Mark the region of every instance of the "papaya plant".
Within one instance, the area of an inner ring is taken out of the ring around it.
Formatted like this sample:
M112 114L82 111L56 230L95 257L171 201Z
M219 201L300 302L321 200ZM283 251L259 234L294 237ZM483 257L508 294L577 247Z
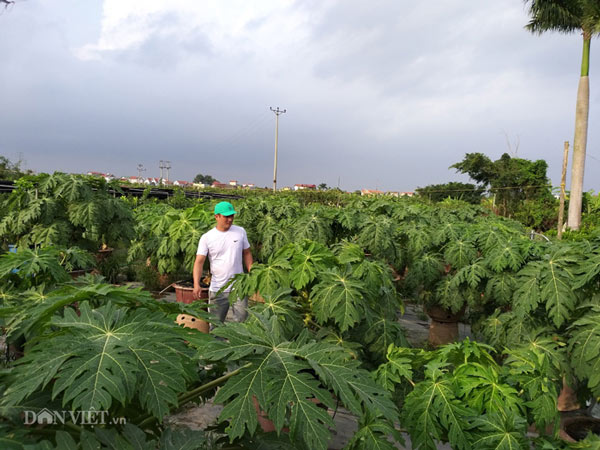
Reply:
M230 298L251 296L257 293L266 298L281 289L292 289L292 297L301 310L307 324L319 328L341 342L359 342L365 345L365 352L376 361L382 358L389 343L405 343L404 332L395 319L402 306L396 291L390 268L384 263L368 258L358 245L347 242L340 243L332 250L314 241L305 240L298 243L289 244L272 256L266 264L255 263L249 273L237 275L234 279Z
M78 448L100 443L123 448L135 443L160 440L169 447L173 440L180 443L191 437L206 441L205 433L173 430L163 425L163 418L182 402L186 402L214 389L215 384L200 373L188 341L193 340L197 343L210 338L194 330L179 328L156 303L146 303L149 308L137 306L135 302L128 302L127 306L118 306L110 300L97 308L87 301L80 301L77 311L69 307L62 308L45 320L39 313L39 308L31 314L31 323L46 322L37 339L28 341L24 357L19 359L0 375L0 383L3 393L0 405L0 426L10 436L23 436L22 442L39 441L49 436L59 446L68 440L69 448ZM23 412L35 414L47 411L93 411L103 419L90 431L70 415L46 427L32 427L24 424ZM93 298L92 290L87 290L87 298ZM104 293L114 288L105 285Z
M381 365L375 373L376 379L389 390L402 396L401 424L408 429L414 448L435 449L439 442L448 442L454 448L514 448L529 449L531 444L526 437L527 424L534 423L541 432L552 426L557 433L558 416L556 402L561 379L560 371L543 349L558 345L542 339L534 340L528 345L507 349L505 357L499 358L492 347L467 340L461 342L445 345L434 351L396 347L392 345L388 348L387 362Z
M162 274L173 274L182 272L191 273L199 239L201 235L212 227L214 223L213 215L204 205L200 204L190 208L179 210L164 204L146 204L139 207L135 213L137 222L136 229L136 237L131 243L128 254L128 261L132 262L138 260L153 266Z
M270 308L265 308L262 313L253 312L250 319L243 323L228 323L215 330L215 334L224 339L209 341L199 347L199 354L207 361L227 361L241 366L239 373L229 379L218 392L215 401L226 404L218 420L228 423L226 430L231 441L247 433L253 434L257 428L255 401L266 413L278 432L288 427L290 441L301 441L310 449L326 449L333 423L326 409L336 409L336 401L357 415L377 418L378 426L371 424L372 438L381 445L388 439L387 432L392 431L397 412L387 393L371 379L367 371L359 368L359 362L344 348L317 338L309 329L302 327L298 334L289 334L287 327L282 326L277 314L271 314ZM325 408L321 408L317 403L321 403ZM359 444L358 448L367 448Z
M6 243L16 244L22 248L33 246L50 246L55 245L66 247L77 246L92 252L107 246L116 246L133 238L133 216L126 202L120 198L122 193L116 184L109 184L102 179L80 175L69 175L57 172L51 175L47 174L32 175L21 178L16 183L17 188L3 200L1 206L5 213L0 222L0 234Z

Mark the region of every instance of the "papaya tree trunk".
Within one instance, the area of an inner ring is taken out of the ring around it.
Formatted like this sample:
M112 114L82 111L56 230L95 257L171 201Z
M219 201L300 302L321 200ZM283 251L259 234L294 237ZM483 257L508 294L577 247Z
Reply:
M589 108L589 56L590 50L591 34L584 32L583 45L583 51L581 71L581 75L578 88L576 110L575 129L571 178L571 185L569 201L568 222L568 227L574 230L578 230L581 223L581 217L584 173L587 139Z

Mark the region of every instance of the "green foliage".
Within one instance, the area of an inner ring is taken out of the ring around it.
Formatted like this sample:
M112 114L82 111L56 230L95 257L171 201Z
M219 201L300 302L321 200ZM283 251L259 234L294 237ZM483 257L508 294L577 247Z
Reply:
M0 279L19 288L27 288L33 286L38 286L45 283L54 284L67 281L70 277L64 267L60 265L60 250L51 247L41 250L19 249L16 253L10 252L0 256Z
M147 204L139 207L135 213L137 222L136 229L136 239L132 241L128 254L128 262L138 261L145 262L149 259L152 266L157 268L161 274L172 274L184 271L191 274L200 236L214 226L214 217L205 205L200 204L193 207L181 210L162 204Z
M442 184L435 184L416 189L417 194L433 202L438 202L448 198L459 199L471 204L477 205L481 203L482 197L485 191L485 189L469 183L453 182Z
M0 180L6 180L10 181L15 180L21 177L26 174L21 170L22 161L12 162L7 157L0 155ZM30 173L31 171L27 170L26 172Z
M196 183L201 183L205 185L212 185L212 183L216 181L211 175L206 175L198 174L194 177L193 182Z
M474 180L481 183L481 187L488 187L495 196L495 203L500 214L511 218L520 208L524 201L529 200L551 201L552 197L550 190L549 181L546 175L547 163L543 160L531 161L520 158L513 158L505 153L498 160L493 161L481 153L467 153L463 160L451 166L461 173L467 174Z
M256 430L257 422L253 398L273 421L277 430L281 430L285 425L289 427L292 440L301 440L310 448L325 449L330 435L327 427L333 425L329 415L315 404L316 399L331 409L335 407L329 389L338 397L343 405L355 414L362 415L364 410L375 417L382 416L392 421L397 413L388 395L371 380L367 372L359 368L359 363L340 347L315 340L306 329L292 340L285 335L276 317L263 314L255 314L246 323L232 323L218 328L215 333L227 341L210 341L198 351L208 361L226 360L230 362L251 363L245 366L220 389L215 400L227 403L218 420L229 422L227 430L231 440L241 436L248 430L252 434Z
M572 334L569 344L574 372L582 380L587 380L587 385L595 397L600 397L600 359L598 355L600 351L600 307L597 303L591 305L585 309L586 314L571 325Z
M177 394L185 390L186 371L182 360L187 350L173 323L160 314L139 310L127 315L125 309L117 308L111 304L92 310L85 301L79 305L80 317L71 309L66 309L63 317L54 317L50 324L65 332L46 339L30 348L25 357L19 360L12 374L14 381L5 393L3 400L4 405L18 406L28 396L45 388L52 379L52 397L61 396L63 406L69 405L74 410L108 410L115 400L125 405L137 397L143 410L152 414L161 421L170 406L177 404ZM37 368L32 376L32 367Z
M402 390L408 382L412 387L404 399L401 416L403 425L408 429L414 447L436 449L438 441L449 442L453 448L530 448L525 436L527 424L533 422L542 430L557 420L556 401L561 380L560 371L552 362L554 358L545 352L553 347L541 338L534 343L507 350L507 357L501 365L496 362L491 347L466 340L460 343L450 344L431 352L389 346L386 363L377 368L376 379L390 391Z
M21 178L17 183L17 188L11 194L2 200L1 207L4 213L0 223L0 235L11 243L17 243L20 247L37 246L78 246L87 250L94 251L105 245L114 246L133 237L133 216L126 202L116 195L118 191L116 187L107 183L103 179L84 176L56 173L52 175L44 174Z
M87 269L93 266L94 262L90 254L76 247L65 250L60 248L48 247L41 249L30 250L26 248L18 248L16 253L10 252L0 256L0 279L8 288L22 290L37 286L50 286L70 280L67 271L78 269Z

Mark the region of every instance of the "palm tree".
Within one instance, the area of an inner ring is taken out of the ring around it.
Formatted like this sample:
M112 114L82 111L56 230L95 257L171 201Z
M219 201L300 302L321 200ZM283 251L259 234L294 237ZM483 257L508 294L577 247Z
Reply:
M572 229L580 229L581 215L584 169L586 152L589 106L589 63L590 45L592 36L600 32L600 0L524 0L529 6L530 21L526 28L533 33L541 34L546 31L556 31L563 33L581 32L583 39L583 53L581 67L581 74L578 88L576 108L575 131L573 146L573 160L571 174L571 187L568 216L568 226Z

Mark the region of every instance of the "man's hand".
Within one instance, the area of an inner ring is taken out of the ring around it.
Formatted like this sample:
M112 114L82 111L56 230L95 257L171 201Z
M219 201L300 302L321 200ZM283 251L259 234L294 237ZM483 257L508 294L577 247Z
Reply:
M201 282L203 267L206 257L205 255L197 255L194 263L193 272L193 283L194 281L193 295L194 299L200 298L201 288Z
M248 272L250 271L253 264L253 258L252 256L251 249L249 248L243 250L242 257L245 265Z
M193 298L195 299L199 299L201 294L201 287L198 285L194 285L193 292Z

